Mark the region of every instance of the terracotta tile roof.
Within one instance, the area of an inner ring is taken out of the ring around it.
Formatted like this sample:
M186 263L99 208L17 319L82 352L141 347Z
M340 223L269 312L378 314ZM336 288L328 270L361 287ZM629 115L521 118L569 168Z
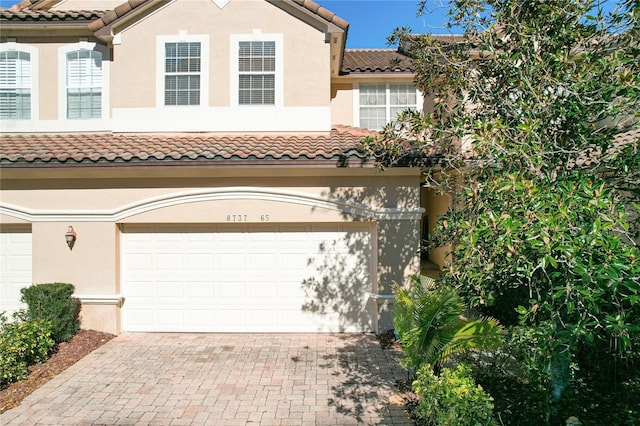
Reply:
M4 21L17 22L25 22L42 21L46 22L57 21L63 22L76 21L85 21L89 22L97 19L105 13L104 11L90 10L71 11L61 10L47 11L43 10L21 9L23 10L7 9L0 9L0 22Z
M145 4L150 4L157 0L128 0L118 6L113 10L108 11L99 19L93 22L89 25L89 29L95 32L113 23L117 20L123 17L130 12L135 9Z
M119 5L115 9L103 12L67 11L60 10L50 11L48 9L57 2L44 0L24 0L11 8L1 10L0 19L18 21L22 20L39 21L45 21L54 19L65 20L71 20L76 19L80 16L93 21L89 27L94 32L108 26L137 8L144 5L152 5L155 3L159 3L158 0L128 0ZM287 0L306 9L323 19L335 25L339 28L346 31L349 25L346 21L327 9L312 0ZM88 12L92 15L86 16Z
M618 146L626 145L634 143L640 144L640 127L635 127L630 129L624 132L617 134L614 138L614 144Z
M20 10L25 8L38 9L45 7L52 2L49 0L24 0L20 2L11 7L13 9Z
M303 7L324 19L327 21L332 23L337 26L341 29L346 31L349 25L349 23L332 12L311 0L291 0L295 3Z
M342 73L373 73L404 72L411 72L412 60L411 58L393 49L347 49L344 53L342 68Z
M367 130L340 126L325 135L308 136L275 136L192 134L9 134L2 135L2 146L0 152L0 163L4 166L21 166L51 164L70 165L80 163L150 163L245 160L250 162L280 160L329 160L333 163L349 160L365 161L364 153L359 149L359 142L362 137L375 133Z

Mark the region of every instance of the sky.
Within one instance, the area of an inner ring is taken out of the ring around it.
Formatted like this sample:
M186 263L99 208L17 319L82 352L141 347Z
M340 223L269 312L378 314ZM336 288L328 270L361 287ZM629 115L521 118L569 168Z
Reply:
M387 48L386 39L395 28L406 26L410 27L413 33L449 34L453 32L446 28L445 24L449 0L427 0L425 13L421 17L416 17L417 7L417 0L314 0L350 23L347 42L347 48ZM0 0L0 6L9 7L19 1L13 0ZM616 1L605 1L605 9L611 10ZM452 31L459 33L460 29Z
M424 15L417 17L417 0L315 0L320 4L350 23L347 42L347 48L387 48L386 39L396 27L409 26L414 33L450 34L452 32L444 26L448 9L448 0L431 0L427 2L427 10Z
M314 0L350 23L347 44L347 48L387 48L386 39L396 27L409 26L416 33L449 33L443 26L446 13L448 0L429 0L428 5L430 13L416 19L417 0ZM9 7L19 1L13 0L0 0L1 7Z

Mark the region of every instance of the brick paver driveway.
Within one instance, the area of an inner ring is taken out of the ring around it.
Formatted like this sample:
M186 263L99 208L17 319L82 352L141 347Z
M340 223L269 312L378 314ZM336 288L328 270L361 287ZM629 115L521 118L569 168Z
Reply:
M141 334L120 335L80 361L26 398L20 406L0 416L0 424L107 424L136 424L287 425L411 424L401 406L389 402L397 391L395 381L406 377L406 373L397 366L398 351L382 349L373 335L345 334Z

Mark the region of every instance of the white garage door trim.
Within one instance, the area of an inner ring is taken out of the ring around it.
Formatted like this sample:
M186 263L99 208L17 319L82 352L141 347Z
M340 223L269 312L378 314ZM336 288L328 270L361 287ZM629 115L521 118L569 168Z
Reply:
M368 297L374 290L374 272L373 225L369 223L349 224L279 225L124 226L121 236L122 258L122 293L124 297L122 316L123 331L190 332L350 332L373 331L372 304Z
M32 235L30 231L21 230L5 231L0 232L0 312L5 311L8 318L14 312L27 306L21 302L21 288L30 286L32 283Z

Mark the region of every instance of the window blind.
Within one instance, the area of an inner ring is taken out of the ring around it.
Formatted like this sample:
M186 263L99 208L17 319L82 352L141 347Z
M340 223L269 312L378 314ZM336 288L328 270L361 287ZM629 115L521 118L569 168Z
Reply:
M4 51L0 53L0 119L31 119L31 95L32 79L30 53L19 51Z

